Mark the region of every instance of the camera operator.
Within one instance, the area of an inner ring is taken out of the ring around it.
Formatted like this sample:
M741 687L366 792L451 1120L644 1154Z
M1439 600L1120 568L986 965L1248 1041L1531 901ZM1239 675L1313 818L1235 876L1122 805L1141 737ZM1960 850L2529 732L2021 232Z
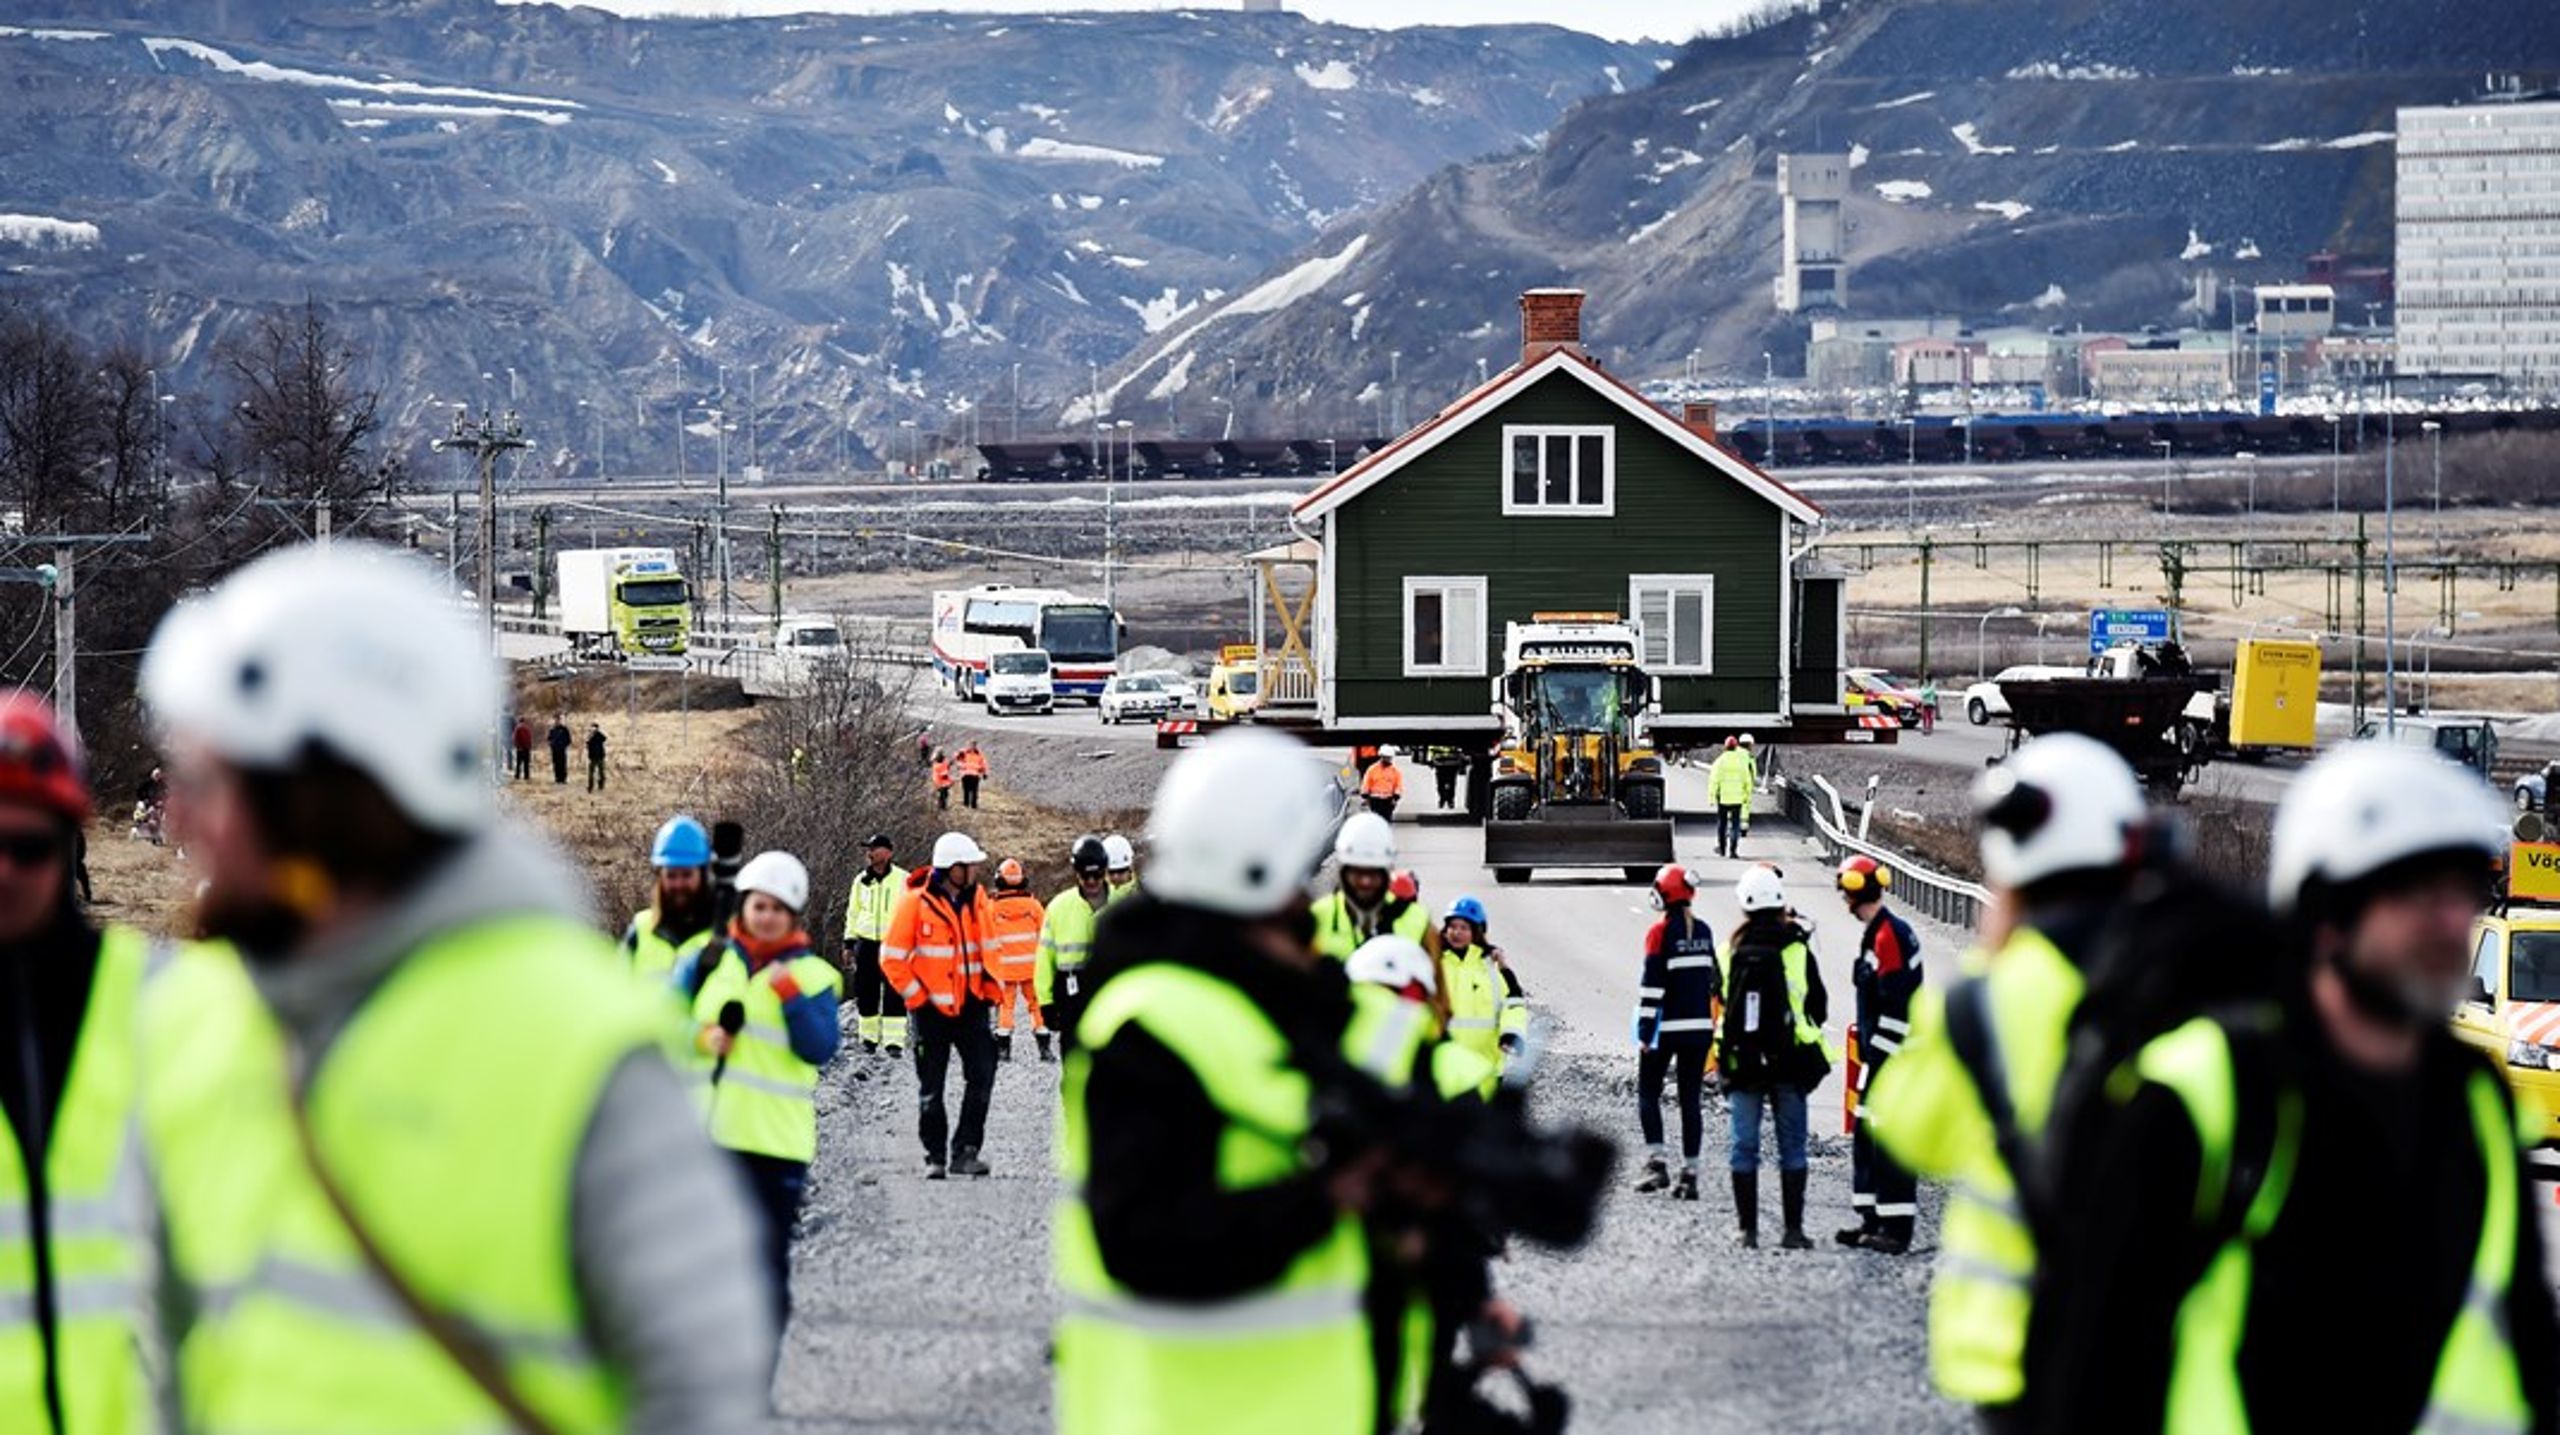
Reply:
M1442 1109L1424 1082L1396 1092L1370 1078L1382 1024L1363 1017L1339 964L1315 955L1304 883L1324 854L1333 811L1296 742L1246 729L1220 737L1176 761L1159 791L1148 831L1155 856L1145 893L1112 909L1098 928L1087 1001L1065 1073L1063 1144L1067 1198L1054 1229L1058 1280L1067 1297L1056 1340L1058 1428L1065 1432L1338 1432L1395 1429L1417 1398L1416 1310L1436 1212L1448 1212L1466 1176L1431 1142L1415 1157L1391 1134ZM1408 1071L1420 1043L1404 1041L1387 1064Z

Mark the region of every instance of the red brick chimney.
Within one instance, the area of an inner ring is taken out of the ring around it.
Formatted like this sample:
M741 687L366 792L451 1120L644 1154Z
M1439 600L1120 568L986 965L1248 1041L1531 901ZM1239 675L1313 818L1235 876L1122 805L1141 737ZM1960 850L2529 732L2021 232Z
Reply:
M1720 444L1716 423L1718 406L1712 401L1688 401L1683 404L1680 420L1683 426L1713 444Z
M1560 349L1582 355L1581 312L1586 292L1576 289L1547 288L1525 291L1520 300L1522 323L1522 364L1529 365Z

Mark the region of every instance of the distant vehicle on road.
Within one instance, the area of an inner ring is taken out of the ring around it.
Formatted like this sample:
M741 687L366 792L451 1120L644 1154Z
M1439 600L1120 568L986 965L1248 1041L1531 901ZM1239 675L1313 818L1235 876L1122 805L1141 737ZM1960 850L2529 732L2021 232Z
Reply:
M1049 653L1039 649L1025 649L993 655L983 693L991 715L1012 712L1047 714L1054 710L1055 690Z
M569 550L557 554L556 571L563 635L579 657L682 656L688 649L691 616L690 593L673 549L628 547Z
M829 677L846 671L847 657L843 637L835 618L824 614L785 615L762 646L739 649L732 658L744 692L750 697L796 697L808 695Z
M1197 684L1188 674L1172 669L1147 670L1137 675L1154 679L1170 696L1178 712L1197 714L1200 710L1201 700Z
M1964 711L1968 722L1975 726L1987 725L1993 718L2004 718L2010 715L2009 703L1999 688L2002 682L2082 676L2082 669L2045 665L2022 664L2004 668L1987 680L1968 686L1963 692Z
M1124 624L1106 604L1060 590L1019 588L1002 583L967 589L936 591L933 600L932 662L936 679L948 685L955 698L980 700L991 660L996 653L1036 648L1049 653L1056 695L1097 701L1115 671Z
M1925 704L1919 689L1882 670L1869 668L1849 668L1844 675L1844 704L1851 708L1868 708L1894 717L1906 727L1917 727Z
M2417 716L2402 716L2390 721L2378 717L2370 719L2356 733L2357 740L2380 740L2429 749L2489 779L2494 771L2498 744L2494 725L2485 719L2463 719Z
M1259 648L1250 643L1224 646L1209 676L1206 700L1210 716L1220 721L1241 720L1260 708L1263 700Z
M1174 710L1174 698L1156 678L1143 675L1122 675L1108 680L1098 701L1100 722L1116 725L1131 718L1154 719L1169 716Z

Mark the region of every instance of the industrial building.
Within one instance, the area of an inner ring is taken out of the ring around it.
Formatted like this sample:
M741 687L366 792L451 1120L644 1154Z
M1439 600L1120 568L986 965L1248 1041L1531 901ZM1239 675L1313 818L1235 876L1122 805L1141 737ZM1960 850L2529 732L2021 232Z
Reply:
M1851 159L1847 154L1779 155L1777 162L1777 183L1783 206L1781 268L1775 282L1775 305L1780 312L1792 313L1815 309L1838 309L1846 306L1845 228L1841 211L1850 183Z
M2560 101L2499 98L2460 106L2402 108L2398 113L2395 276L2399 370L2418 375L2498 378L2528 390L2560 384Z

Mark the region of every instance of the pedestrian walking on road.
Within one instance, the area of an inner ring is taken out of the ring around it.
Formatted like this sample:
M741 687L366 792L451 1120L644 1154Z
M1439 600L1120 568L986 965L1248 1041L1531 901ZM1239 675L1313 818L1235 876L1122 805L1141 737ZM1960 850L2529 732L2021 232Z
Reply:
M932 757L930 767L930 779L938 810L948 810L954 778L953 764L944 752L936 751Z
M0 1376L0 1427L15 1431L123 1431L153 1429L152 1400L140 1352L152 1343L143 1254L149 1242L146 1214L118 1196L127 1176L126 1135L134 1116L134 1006L147 970L165 962L172 952L135 929L93 926L71 894L74 835L91 816L92 797L74 747L42 700L20 690L0 698L0 878L0 1011L0 1147L0 1217L10 1258L0 1300L12 1303Z
M564 785L568 782L570 753L574 742L573 735L565 720L565 714L556 714L554 722L548 730L546 738L556 785Z
M519 716L513 725L512 742L513 754L512 775L515 780L530 781L532 776L532 755L535 743L535 734L529 719Z
M1919 937L1912 925L1886 906L1892 873L1869 856L1853 855L1841 864L1835 878L1846 910L1862 924L1860 951L1852 970L1857 1016L1852 1035L1858 1058L1858 1085L1853 1093L1852 1206L1860 1225L1834 1233L1839 1244L1896 1256L1908 1251L1917 1214L1915 1178L1875 1144L1863 1096L1908 1036L1912 1002L1924 979Z
M919 1098L919 1134L926 1153L927 1179L942 1180L947 1170L976 1178L990 1173L980 1154L996 1061L990 1016L1003 991L986 962L992 923L991 900L977 879L987 854L966 834L949 832L937 839L930 867L911 875L882 947L882 974L905 1002L914 1027ZM948 1066L955 1051L961 1063L964 1088L956 1131L950 1126L944 1096Z
M1449 811L1456 805L1458 798L1458 781L1467 769L1468 764L1464 754L1443 748L1431 754L1429 761L1434 773L1438 810Z
M894 864L894 845L887 833L876 833L865 844L865 867L855 875L848 893L842 959L857 1014L857 1032L865 1055L879 1054L884 1045L893 1060L903 1053L909 1024L903 1001L896 1001L884 982L881 967L882 943L888 931L895 908L906 889L910 872ZM867 1071L857 1067L856 1078L867 1077Z
M2220 1007L2154 1038L2118 1073L2103 1126L2072 1125L2035 1300L2031 1400L2036 1431L2301 1430L2550 1431L2560 1422L2560 1347L2527 1146L2548 1127L2540 1112L2520 1136L2515 1097L2496 1060L2456 1038L2452 1018L2474 989L2475 926L2506 846L2499 798L2473 774L2426 752L2357 742L2319 759L2289 786L2275 816L2266 893L2286 927L2285 995L2263 1008ZM2531 958L2508 952L2518 978Z
M1744 872L1733 889L1744 920L1730 941L1722 966L1722 1012L1716 1057L1728 1087L1729 1162L1741 1244L1750 1249L1758 1246L1758 1174L1762 1164L1761 1134L1764 1114L1774 1126L1781 1185L1784 1250L1811 1249L1803 1227L1807 1173L1807 1097L1828 1073L1829 1057L1820 1028L1828 1006L1804 931L1790 916L1781 877L1766 867L1754 866Z
M976 809L979 805L980 785L988 774L988 763L977 743L973 740L965 743L960 750L954 764L962 792L962 804L965 809Z
M1360 776L1360 792L1369 810L1381 818L1391 821L1402 796L1404 785L1401 770L1396 766L1397 749L1389 745L1380 749L1377 757Z
M996 1010L997 1060L1008 1063L1012 1058L1016 1003L1027 1007L1039 1057L1044 1061L1051 1059L1049 1037L1035 993L1039 943L1045 924L1045 905L1031 892L1024 867L1018 859L1008 858L999 864L991 898L989 964L1001 988Z
M587 788L590 792L603 791L605 784L607 738L600 726L592 724L585 740Z
M1084 973L1096 931L1096 917L1110 902L1107 842L1099 835L1085 834L1074 841L1069 856L1075 885L1048 900L1036 952L1033 994L1043 1023L1058 1036L1061 1054L1075 1046L1075 1025L1085 993Z
M186 1411L188 1428L243 1430L749 1430L765 1417L774 1344L753 1208L666 1060L666 999L641 990L580 903L584 874L502 818L492 785L472 761L497 717L502 687L484 635L456 610L444 580L397 551L343 540L269 555L170 612L144 658L141 692L168 741L175 822L206 883L194 924L221 941L187 949L145 985L139 1027L142 1158L160 1200L162 1313L186 1358L162 1363L162 1408ZM505 1356L460 1364L456 1331L503 1334Z
M819 955L801 923L810 885L805 866L792 854L769 850L750 859L738 873L739 910L718 942L678 969L674 984L691 993L697 1050L712 1061L706 1097L712 1139L735 1155L762 1214L763 1251L778 1331L788 1323L790 1243L817 1146L815 1092L822 1069L841 1046L840 973Z
M1646 933L1634 1025L1638 1059L1638 1115L1648 1159L1634 1190L1646 1194L1670 1188L1675 1200L1698 1200L1703 1134L1703 1093L1707 1066L1713 1053L1722 982L1714 932L1692 909L1698 889L1697 875L1675 863L1662 867L1653 882L1652 902L1663 914ZM1669 1170L1661 1105L1667 1078L1675 1087L1679 1106L1683 1162L1676 1186Z
M1708 777L1710 797L1718 816L1717 851L1719 856L1730 859L1739 857L1739 845L1747 823L1755 779L1752 759L1742 751L1736 738L1728 736L1710 767Z

